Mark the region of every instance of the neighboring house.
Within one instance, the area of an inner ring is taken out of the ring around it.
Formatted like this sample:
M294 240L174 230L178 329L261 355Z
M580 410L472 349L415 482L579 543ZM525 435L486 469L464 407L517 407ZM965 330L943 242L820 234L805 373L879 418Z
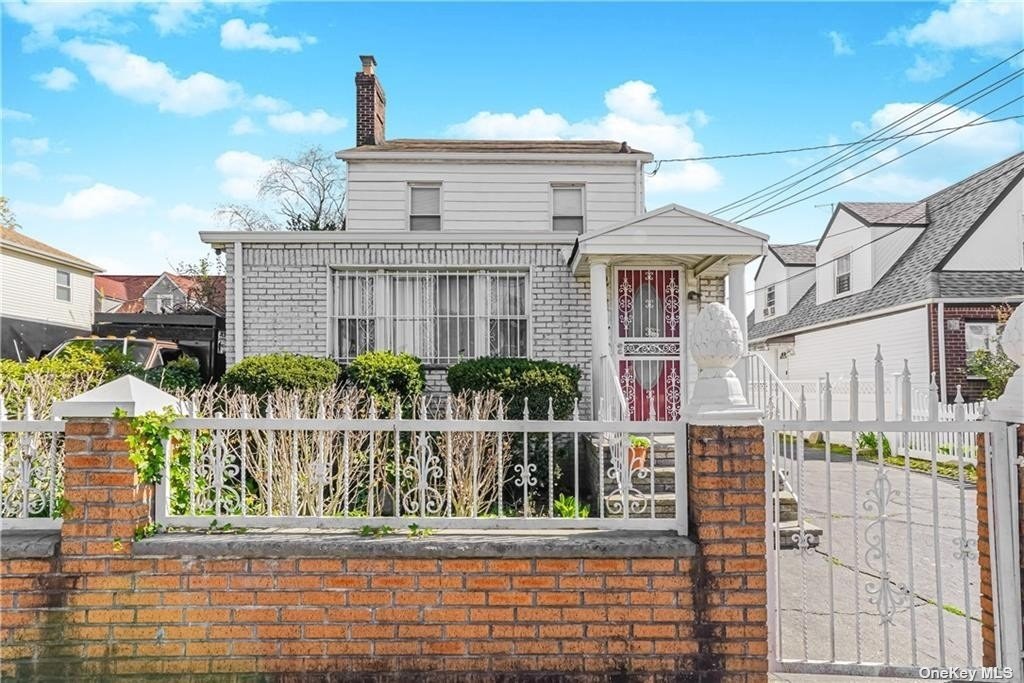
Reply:
M828 371L835 382L849 378L851 358L857 360L861 381L871 381L877 344L881 344L889 375L902 370L906 359L913 378L935 377L945 401L953 401L959 384L967 400L979 399L986 382L967 376L966 358L977 349L994 347L999 306L1016 306L1024 296L1024 154L1017 154L915 203L839 203L816 247L771 245L755 277L756 297L749 333L751 344L784 380L813 384Z
M92 281L94 274L102 269L73 255L31 238L16 230L0 226L0 357L22 360L35 357L53 349L66 338L90 332L93 321Z
M224 315L224 276L211 276L212 296L206 297L201 291L202 285L194 278L165 272L159 275L99 275L95 277L96 311L102 313L142 313L165 314L169 313L206 311L219 315Z
M618 382L633 417L675 418L685 407L688 385L696 377L687 351L687 329L701 302L724 301L726 275L732 284L731 306L745 328L744 266L764 252L766 235L674 204L645 211L644 165L654 157L621 141L497 141L385 139L385 94L375 73L376 61L367 55L356 78L356 146L337 153L348 164L345 232L201 232L202 239L226 254L228 364L250 355L281 351L330 356L344 363L371 349L410 351L426 362L430 391L445 392L445 368L462 359L486 356L519 356L573 363L583 371L583 415L595 405L622 404L615 387Z

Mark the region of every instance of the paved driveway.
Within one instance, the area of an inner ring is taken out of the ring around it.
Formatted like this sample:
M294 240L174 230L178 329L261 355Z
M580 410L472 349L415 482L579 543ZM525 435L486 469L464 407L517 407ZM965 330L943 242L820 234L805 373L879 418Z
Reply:
M899 666L980 664L980 633L975 490L969 483L962 494L955 481L888 467L883 468L891 488L883 534L880 525L868 526L880 518L874 508L864 509L878 480L877 464L862 462L853 465L848 456L834 456L829 487L823 453L806 452L802 518L825 530L819 547L805 554L793 549L780 551L779 565L782 653L784 659L831 660L837 660L888 663ZM904 601L896 607L888 628L880 618L879 601L884 607L887 595L879 597L882 539L892 591L881 591ZM958 556L965 535L972 547L965 564ZM869 536L874 538L880 554L870 558ZM901 595L898 587L905 586L910 595ZM793 488L799 490L799 480L794 477ZM827 503L831 491L831 514Z

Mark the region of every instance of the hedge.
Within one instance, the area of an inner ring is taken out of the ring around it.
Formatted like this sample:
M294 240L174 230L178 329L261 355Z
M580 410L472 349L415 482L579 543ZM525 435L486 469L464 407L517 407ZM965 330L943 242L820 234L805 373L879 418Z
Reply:
M566 419L572 416L576 401L580 398L579 385L581 373L578 367L552 361L515 358L490 357L460 362L448 369L447 382L453 393L458 394L467 391L481 392L491 390L498 392L504 400L506 417L519 420L523 415L523 406L527 399L531 418L546 418L550 399L555 419Z
M237 389L249 394L265 394L279 389L292 390L322 390L333 386L339 378L340 368L333 360L326 358L285 353L278 353L247 357L230 368L220 380L221 385L230 389Z
M413 400L425 390L425 373L422 362L417 356L407 353L396 354L390 351L373 351L358 355L345 369L344 374L345 378L357 387L365 391L377 401L378 405L390 407L397 395L404 406L410 406Z

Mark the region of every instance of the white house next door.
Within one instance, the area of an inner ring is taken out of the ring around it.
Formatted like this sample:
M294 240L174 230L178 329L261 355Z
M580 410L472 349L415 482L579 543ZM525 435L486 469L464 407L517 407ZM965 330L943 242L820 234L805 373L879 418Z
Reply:
M682 390L681 385L682 316L684 309L680 298L681 272L675 268L645 268L641 269L617 269L615 282L616 292L615 344L620 382L632 420L676 420L680 418Z

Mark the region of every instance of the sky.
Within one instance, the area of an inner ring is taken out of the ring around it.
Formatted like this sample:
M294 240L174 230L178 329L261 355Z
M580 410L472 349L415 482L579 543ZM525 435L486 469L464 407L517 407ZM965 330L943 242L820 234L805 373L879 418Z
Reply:
M255 203L255 185L271 160L317 145L331 152L354 145L354 77L361 54L374 54L388 98L387 137L594 138L625 140L660 159L744 153L854 141L900 118L1024 47L1024 9L1017 2L706 3L469 3L195 2L43 3L3 0L0 4L2 48L2 193L9 198L24 233L96 263L111 273L160 272L209 253L196 233L218 227L216 208L229 203ZM819 237L836 201L915 201L1021 149L1024 118L968 128L941 139L936 135L907 139L813 191L846 181L839 187L742 224L770 234L773 243L801 242ZM709 213L822 159L827 150L791 154L663 165L647 182L647 208L674 202ZM970 122L1007 103L987 119L1023 114L1020 77L975 101L951 107L966 89L928 109L942 129ZM977 83L989 84L1024 66L1019 56ZM930 139L934 143L903 158L895 157ZM886 166L859 179L852 176L888 161Z

